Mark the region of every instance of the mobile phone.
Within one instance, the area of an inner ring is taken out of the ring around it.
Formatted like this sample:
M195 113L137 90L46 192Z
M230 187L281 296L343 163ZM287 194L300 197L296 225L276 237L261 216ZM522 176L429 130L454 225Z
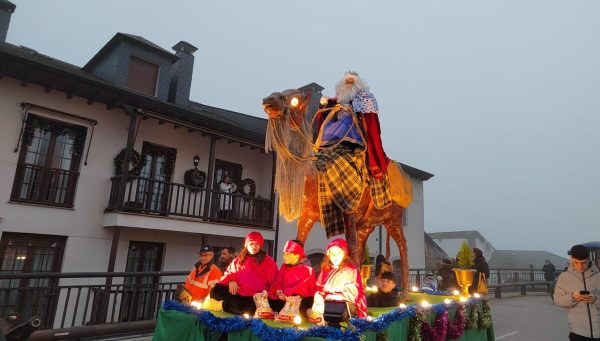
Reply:
M581 295L588 295L590 294L589 291L585 290L582 290L578 293Z

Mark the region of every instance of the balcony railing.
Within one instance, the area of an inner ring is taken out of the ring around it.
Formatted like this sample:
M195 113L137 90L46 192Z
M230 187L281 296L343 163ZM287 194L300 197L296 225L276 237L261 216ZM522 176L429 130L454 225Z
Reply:
M266 228L272 228L273 218L273 202L268 199L247 196L240 194L230 194L187 185L129 175L125 190L122 206L123 211L133 212L152 215L169 216L177 216L195 218L205 221ZM121 177L113 177L108 209L113 211L121 209L118 192L121 181Z
M36 165L28 164L17 164L16 175L11 196L12 201L32 203L46 205L68 207L72 207L73 203L75 190L79 173L67 170L41 167Z

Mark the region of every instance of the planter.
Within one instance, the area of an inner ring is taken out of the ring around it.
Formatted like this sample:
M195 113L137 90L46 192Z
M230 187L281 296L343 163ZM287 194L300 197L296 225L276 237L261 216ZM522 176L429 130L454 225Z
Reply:
M371 274L371 265L361 265L360 273L362 281L363 287L364 288L365 288L367 284L367 280L370 278Z
M472 286L473 282L473 278L476 271L477 270L471 269L466 269L454 268L453 270L455 273L458 284L462 287L462 291L461 295L466 296L464 297L469 296L469 287Z

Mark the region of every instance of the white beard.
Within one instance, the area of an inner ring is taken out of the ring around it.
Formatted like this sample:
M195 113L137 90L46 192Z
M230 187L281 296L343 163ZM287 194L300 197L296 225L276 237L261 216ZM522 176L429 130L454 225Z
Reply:
M350 84L347 84L345 76L341 81L336 84L336 93L337 103L344 104L349 104L352 99L356 96L358 92L366 88L366 86L360 78L356 77L354 82Z

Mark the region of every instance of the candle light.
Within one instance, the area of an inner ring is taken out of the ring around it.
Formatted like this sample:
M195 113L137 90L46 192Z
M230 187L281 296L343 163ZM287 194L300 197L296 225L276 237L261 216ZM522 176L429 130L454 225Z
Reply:
M478 293L475 293L474 296L475 298L479 298L482 296Z
M295 316L293 320L293 322L297 325L298 325L302 323L302 319L301 316Z
M459 299L459 300L461 303L465 303L469 300L465 297L461 296Z
M452 292L454 296L457 296L461 293L457 290L453 290L453 292Z
M445 301L443 302L447 305L450 305L452 302L453 301L448 298L447 298L443 300Z
M431 305L428 301L424 300L421 302L421 306L424 308L428 308L432 306Z
M412 286L411 290L414 292L418 292L419 290L419 288L415 286Z
M189 304L196 309L200 310L203 307L202 302L198 301L193 301Z
M378 287L375 285L374 284L371 288L371 291L376 292L378 291Z
M405 305L407 304L401 303L399 304L399 308L403 310L406 309L407 306Z
M250 317L248 313L244 313L243 316L245 319L249 319Z

